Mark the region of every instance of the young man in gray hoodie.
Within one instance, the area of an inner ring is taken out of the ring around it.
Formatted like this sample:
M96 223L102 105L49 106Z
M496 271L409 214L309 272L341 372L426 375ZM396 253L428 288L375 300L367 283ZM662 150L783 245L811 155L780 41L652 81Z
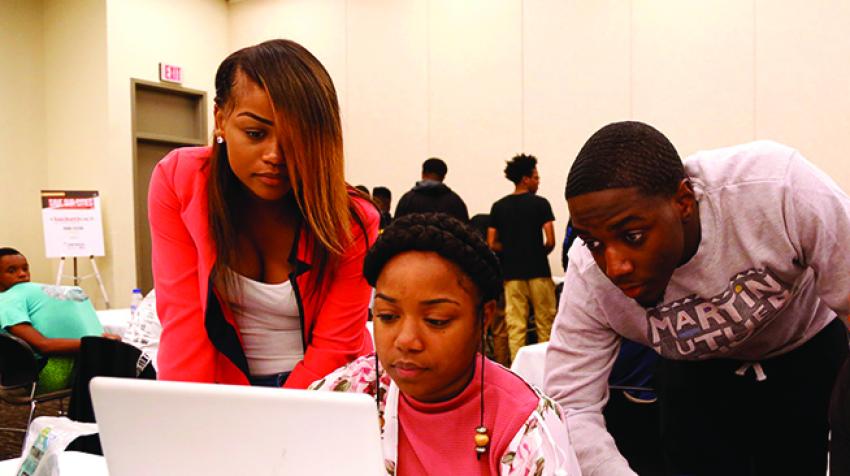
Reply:
M790 147L766 141L698 153L682 162L669 139L649 125L625 121L603 127L586 142L570 170L565 193L575 231L585 246L572 247L565 284L546 359L546 389L567 411L567 424L585 475L634 475L607 432L601 412L608 398L607 379L622 336L650 347L661 356L656 376L660 406L662 447L672 474L719 475L826 474L828 429L827 408L836 373L847 355L847 329L837 316L847 315L850 278L850 200L832 180Z

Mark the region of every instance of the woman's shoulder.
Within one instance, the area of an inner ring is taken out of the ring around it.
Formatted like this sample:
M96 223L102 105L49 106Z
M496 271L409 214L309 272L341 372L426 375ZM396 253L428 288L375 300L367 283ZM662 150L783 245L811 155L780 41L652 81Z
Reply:
M172 182L179 183L196 179L201 176L205 177L211 155L211 147L205 146L203 147L184 147L172 150L157 164L157 168L168 176Z
M357 215L353 217L354 221L353 225L356 232L361 226L356 222L360 221L367 230L377 229L380 219L380 213L375 204L365 198L351 192L349 195L353 212Z
M510 384L501 388L506 389L515 385L514 394L509 397L522 400L523 408L520 413L524 418L500 459L501 474L510 476L522 474L553 475L572 475L581 474L566 424L564 413L559 404L546 395L542 391L511 371L494 362L494 367L500 369L493 372L502 376Z
M360 393L364 393L375 396L376 370L376 354L369 354L358 358L332 372L309 386L308 390L330 391ZM389 376L381 369L380 375L381 387L387 387L390 382Z
M492 360L486 358L486 371L485 378L487 385L498 389L503 398L513 400L516 406L534 407L540 404L543 399L549 399L541 390L531 384L522 377L511 370Z

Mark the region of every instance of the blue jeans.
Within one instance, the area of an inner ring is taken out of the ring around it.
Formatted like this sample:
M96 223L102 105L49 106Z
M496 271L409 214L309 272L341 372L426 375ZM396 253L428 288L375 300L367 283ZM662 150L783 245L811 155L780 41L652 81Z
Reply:
M291 373L291 371L281 372L281 373L264 376L250 376L249 380L252 386L278 387L282 387Z

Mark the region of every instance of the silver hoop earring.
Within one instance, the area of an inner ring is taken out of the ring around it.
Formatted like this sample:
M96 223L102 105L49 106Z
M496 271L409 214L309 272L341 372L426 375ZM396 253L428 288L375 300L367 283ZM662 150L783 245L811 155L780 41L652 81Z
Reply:
M224 142L223 136L217 136L215 140L217 144L223 144Z

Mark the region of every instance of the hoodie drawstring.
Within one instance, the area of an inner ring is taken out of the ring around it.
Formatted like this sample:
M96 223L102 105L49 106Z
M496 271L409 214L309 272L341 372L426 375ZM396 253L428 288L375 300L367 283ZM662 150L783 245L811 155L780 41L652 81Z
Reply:
M744 376L749 368L753 368L756 378L756 380L760 382L766 380L767 376L760 362L744 362L734 373L739 376Z

